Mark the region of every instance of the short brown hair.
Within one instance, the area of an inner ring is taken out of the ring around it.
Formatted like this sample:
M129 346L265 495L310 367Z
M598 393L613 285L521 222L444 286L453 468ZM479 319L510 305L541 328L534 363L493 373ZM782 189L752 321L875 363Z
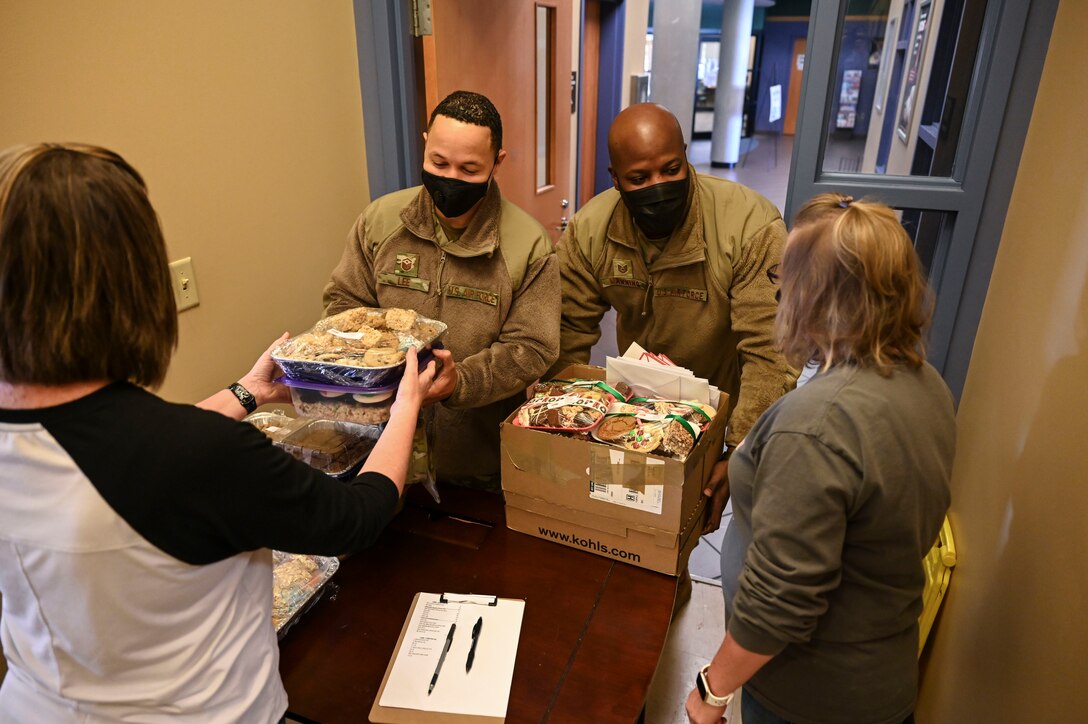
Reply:
M485 95L468 91L458 90L450 94L439 103L431 113L428 124L428 132L438 115L442 115L467 124L485 127L490 130L492 151L497 155L502 148L503 136L501 117L493 104Z
M99 147L77 144L36 144L14 147L0 153L0 330L0 380L14 384L57 385L96 380L128 380L147 387L161 385L177 340L177 318L163 236L140 174L116 153Z
M918 368L925 359L924 331L932 316L932 300L914 246L893 210L885 205L831 193L816 196L804 205L797 215L780 264L781 296L776 322L776 338L787 360L799 367L814 359L825 369L843 362L873 368L887 377L898 364Z

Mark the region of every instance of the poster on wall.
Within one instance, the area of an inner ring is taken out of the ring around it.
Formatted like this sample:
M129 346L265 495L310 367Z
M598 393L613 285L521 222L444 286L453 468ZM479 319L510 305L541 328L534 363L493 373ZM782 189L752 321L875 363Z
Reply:
M887 96L889 79L895 51L898 41L898 16L889 17L885 33L881 59L876 84L874 106L876 111L883 112Z
M917 21L911 45L909 58L902 96L897 127L897 134L903 143L908 143L908 135L914 112L920 96L919 84L928 26L928 21L932 7L931 0L927 0L919 5Z
M862 75L862 70L845 70L840 90L839 107L836 120L836 129L853 129L856 123L857 105L859 99Z

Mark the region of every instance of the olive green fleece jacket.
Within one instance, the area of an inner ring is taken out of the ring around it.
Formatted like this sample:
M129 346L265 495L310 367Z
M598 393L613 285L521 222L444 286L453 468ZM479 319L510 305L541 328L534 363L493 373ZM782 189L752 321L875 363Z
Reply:
M773 346L776 286L767 271L779 262L786 238L786 228L777 209L765 198L744 186L716 177L697 175L692 167L688 214L656 258L647 264L649 246L615 188L598 194L574 216L558 245L563 294L560 355L550 374L558 374L567 364L588 362L591 347L600 339L600 321L609 308L616 308L618 345L621 353L634 341L652 352L664 353L729 394L731 408L726 442L732 447L740 442L765 408L794 386L796 375Z
M460 238L451 242L436 233L433 201L424 188L416 187L388 194L371 203L353 226L343 255L323 293L327 316L356 306L405 307L449 325L442 341L456 362L457 381L454 393L435 409L433 459L439 478L492 476L499 472L499 423L516 407L526 386L540 377L554 361L558 347L560 299L558 265L551 240L538 222L503 197L493 181L483 201Z

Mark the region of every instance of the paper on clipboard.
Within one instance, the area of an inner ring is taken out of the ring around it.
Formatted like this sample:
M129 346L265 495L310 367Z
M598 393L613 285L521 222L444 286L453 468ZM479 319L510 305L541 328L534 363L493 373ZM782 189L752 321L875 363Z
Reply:
M649 354L638 343L632 343L622 357L608 357L606 363L606 381L613 385L622 380L632 387L639 396L651 396L674 400L696 400L716 408L720 400L719 390L705 379L696 377L692 371L682 367L665 365L655 361L645 361Z
M374 708L410 710L417 718L422 711L457 716L505 718L524 609L524 601L486 596L456 596L452 594L418 593ZM428 687L438 662L449 628L452 623L457 624L453 640L432 693L428 696ZM472 668L466 672L466 663L471 644L473 626L480 617L483 621ZM400 719L376 719L372 710L374 721L396 721Z

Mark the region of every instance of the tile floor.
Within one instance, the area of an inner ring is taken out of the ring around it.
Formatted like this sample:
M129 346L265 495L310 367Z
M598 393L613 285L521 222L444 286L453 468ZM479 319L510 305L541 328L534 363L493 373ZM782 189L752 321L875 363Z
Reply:
M724 633L724 603L719 586L695 581L693 585L692 599L677 613L670 629L658 668L648 693L645 714L645 724L686 724L687 720L684 707L687 698L693 687L698 670L713 657L721 643ZM727 710L726 714L729 724L740 724L739 699L735 699L734 711Z
M760 134L750 139L742 139L741 157L736 169L710 168L710 140L695 140L689 145L688 158L698 173L722 177L744 185L762 194L781 211L785 204L793 145L793 137Z
M717 531L702 537L696 548L692 553L689 562L689 570L694 580L718 586L721 586L720 553L723 539L725 532L732 520L731 501L726 503L721 524Z

